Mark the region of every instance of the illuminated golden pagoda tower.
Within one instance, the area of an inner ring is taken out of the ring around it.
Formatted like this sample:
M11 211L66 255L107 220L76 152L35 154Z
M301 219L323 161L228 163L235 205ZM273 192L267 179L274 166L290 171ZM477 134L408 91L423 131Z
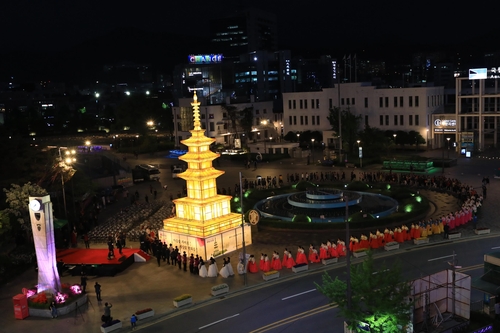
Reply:
M159 230L159 237L163 241L174 246L179 246L180 250L190 254L198 254L205 258L215 257L242 247L242 214L231 213L230 204L231 196L217 194L216 178L222 175L225 171L218 170L213 167L212 162L220 155L211 151L208 146L216 140L205 136L205 132L201 127L199 108L200 104L197 100L196 90L192 102L194 122L194 129L190 131L191 137L181 142L188 147L188 152L178 158L188 163L188 169L178 176L186 181L187 196L174 200L176 217L163 220L163 230ZM249 226L245 224L245 245L251 244L251 231Z

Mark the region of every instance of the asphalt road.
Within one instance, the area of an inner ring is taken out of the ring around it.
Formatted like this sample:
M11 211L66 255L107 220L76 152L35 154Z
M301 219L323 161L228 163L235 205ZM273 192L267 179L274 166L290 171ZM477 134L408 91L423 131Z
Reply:
M207 304L190 310L178 313L162 321L140 328L142 332L151 332L167 331L183 333L200 332L208 333L239 332L263 333L304 332L305 328L311 332L342 332L343 319L337 317L339 309L328 305L328 299L315 290L314 282L321 283L321 273L306 273L291 280L279 283L273 283L268 286L223 298L216 302ZM449 268L450 256L456 253L458 265L462 266L461 271L474 277L480 276L482 272L483 254L493 251L492 248L500 246L500 240L497 235L485 238L465 239L451 242L438 246L416 248L396 254L389 253L377 258L376 263L384 261L388 266L397 259L401 262L405 278L412 279L424 276ZM333 276L344 276L345 264L327 271ZM483 296L475 291L471 298L476 300Z

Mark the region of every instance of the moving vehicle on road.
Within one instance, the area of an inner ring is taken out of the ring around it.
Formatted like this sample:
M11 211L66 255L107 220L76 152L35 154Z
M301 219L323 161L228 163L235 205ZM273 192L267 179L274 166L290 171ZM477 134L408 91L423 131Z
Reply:
M154 180L158 182L159 178L160 170L156 167L152 165L146 164L140 164L142 165L138 165L132 170L132 174L133 182L148 181Z

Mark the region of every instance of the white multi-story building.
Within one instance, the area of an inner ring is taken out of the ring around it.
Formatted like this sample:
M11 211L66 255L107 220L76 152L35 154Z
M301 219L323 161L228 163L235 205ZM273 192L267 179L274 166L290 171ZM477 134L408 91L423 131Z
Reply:
M237 128L238 134L233 128L225 108L221 104L215 105L207 105L205 99L201 98L200 114L202 128L206 130L206 137L216 138L216 143L220 143L231 147L235 146L234 138L245 140L243 130L239 127ZM234 104L225 104L234 107L238 110L242 110L246 108L251 108L253 113L253 119L252 130L249 134L249 140L258 142L278 138L282 133L282 113L273 113L273 101L267 101L265 102L254 102ZM192 115L192 98L179 99L179 106L173 107L175 141L177 147L181 141L191 136L189 131L192 127L193 118Z
M432 114L443 112L444 98L444 87L383 88L378 88L368 83L346 83L336 87L321 90L323 91L287 93L283 93L283 117L284 133L292 132L315 131L327 131L334 130L327 118L331 109L337 107L350 110L353 114L362 116L361 129L365 126L376 127L382 130L403 131L415 131L421 134L426 141L430 141L429 133ZM326 144L333 144L333 139L324 139Z

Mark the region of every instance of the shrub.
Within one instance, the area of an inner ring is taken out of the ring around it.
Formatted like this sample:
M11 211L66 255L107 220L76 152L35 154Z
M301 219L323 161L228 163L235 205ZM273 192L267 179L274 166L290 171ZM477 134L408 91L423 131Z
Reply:
M224 283L225 284L220 284L212 287L211 290L213 291L217 291L222 289L229 288L229 286L228 285Z
M116 319L114 320L113 320L107 323L102 324L101 326L104 328L114 325L120 322L121 321Z
M184 294L180 296L179 296L174 299L174 301L178 302L188 299L192 297L190 294Z
M292 267L296 268L303 267L303 266L307 266L307 264L305 263L300 263L302 264L297 264Z
M265 271L264 276L268 276L273 275L279 273L279 272L275 270L271 270L271 271L266 272Z

